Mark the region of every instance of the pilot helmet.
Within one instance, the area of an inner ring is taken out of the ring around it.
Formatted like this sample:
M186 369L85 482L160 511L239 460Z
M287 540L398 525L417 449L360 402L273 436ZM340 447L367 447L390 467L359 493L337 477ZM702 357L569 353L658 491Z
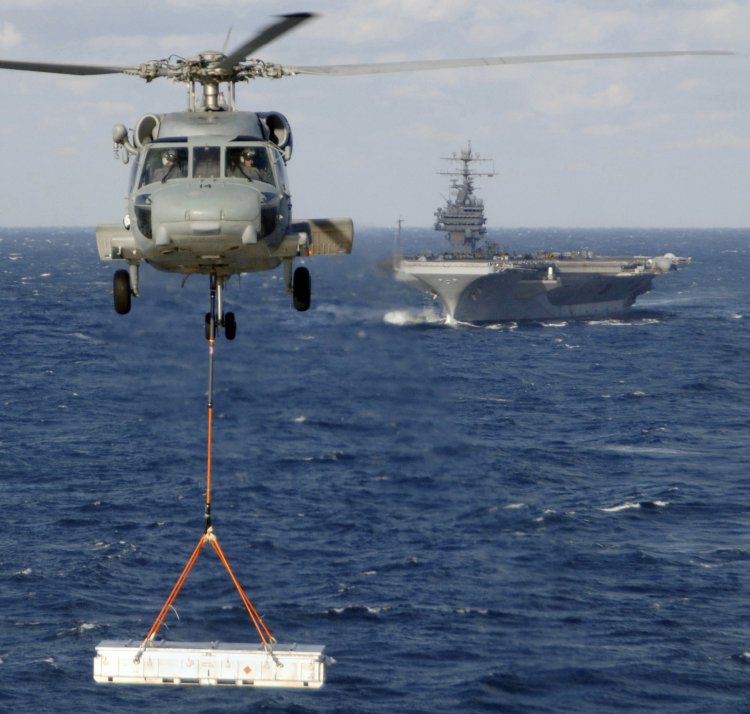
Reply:
M249 160L247 159L252 160L254 161L255 157L255 151L251 149L244 149L241 154L241 157L242 161Z
M162 163L166 165L168 163L172 163L176 162L177 158L177 154L175 150L170 149L166 151L162 154Z

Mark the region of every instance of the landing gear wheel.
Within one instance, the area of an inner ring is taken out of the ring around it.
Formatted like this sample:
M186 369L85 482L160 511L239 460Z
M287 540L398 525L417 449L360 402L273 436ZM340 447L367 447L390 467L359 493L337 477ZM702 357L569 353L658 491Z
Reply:
M299 267L294 272L292 292L293 292L293 305L296 310L301 311L305 311L309 309L311 301L311 279L308 269L304 267Z
M127 270L120 269L115 272L113 278L113 287L114 305L115 309L118 314L127 314L131 308L131 289L130 276Z
M224 329L227 340L234 340L236 336L236 332L237 328L235 317L233 312L227 312L224 316Z

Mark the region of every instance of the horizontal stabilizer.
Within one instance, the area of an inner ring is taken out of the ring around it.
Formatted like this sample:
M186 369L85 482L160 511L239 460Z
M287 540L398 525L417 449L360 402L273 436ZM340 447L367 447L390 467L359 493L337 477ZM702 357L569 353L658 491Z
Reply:
M100 260L118 260L118 259L138 262L142 257L139 250L136 247L135 241L131 233L124 228L121 224L106 224L97 226L96 231L96 239Z
M291 233L307 233L310 238L310 246L313 255L335 255L351 253L353 241L353 221L348 218L339 218L335 219L306 219L293 222L290 229Z
M124 684L242 686L300 688L320 688L324 684L326 664L332 660L324 655L324 647L320 645L274 645L272 651L267 651L262 644L230 643L163 642L143 649L131 640L119 641L109 640L98 643L93 664L94 680L100 683Z

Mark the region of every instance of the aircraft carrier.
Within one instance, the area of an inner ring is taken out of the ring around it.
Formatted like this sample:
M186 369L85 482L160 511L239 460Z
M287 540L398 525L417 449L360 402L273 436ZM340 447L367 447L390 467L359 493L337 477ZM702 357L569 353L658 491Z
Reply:
M483 160L473 153L470 145L459 153L445 159L461 164L459 171L442 172L453 177L446 206L437 209L434 229L447 232L452 252L407 258L397 257L394 263L396 277L437 298L442 302L449 320L474 324L616 317L628 311L638 296L650 290L654 277L670 272L690 262L689 257L678 257L670 253L660 256L595 256L590 251L513 254L490 242L480 243L486 233L483 201L474 195L473 179L477 176L495 176L494 172L474 170L472 165Z

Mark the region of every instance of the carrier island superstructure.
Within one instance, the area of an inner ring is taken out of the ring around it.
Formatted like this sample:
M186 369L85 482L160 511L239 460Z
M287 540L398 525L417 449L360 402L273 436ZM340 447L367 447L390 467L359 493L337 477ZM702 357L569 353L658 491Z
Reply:
M690 258L678 257L671 253L660 256L595 256L589 251L512 254L489 242L479 245L486 233L483 201L474 194L474 177L479 176L495 176L494 171L474 170L473 165L486 160L473 153L470 143L467 148L447 159L461 164L460 170L446 173L452 177L450 193L445 206L436 210L435 230L447 232L452 252L397 259L394 264L396 277L440 299L449 320L477 324L523 321L616 317L626 312L640 295L650 290L654 276L662 275L690 262Z

